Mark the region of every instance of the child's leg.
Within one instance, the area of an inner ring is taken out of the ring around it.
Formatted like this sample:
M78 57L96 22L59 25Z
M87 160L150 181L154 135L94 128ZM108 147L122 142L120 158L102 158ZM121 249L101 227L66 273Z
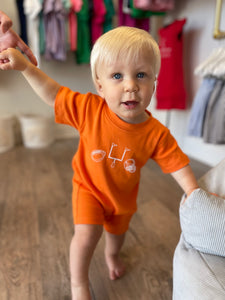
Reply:
M106 262L109 270L109 276L111 280L114 280L121 277L125 272L125 266L121 259L120 260L119 254L125 238L125 234L119 235L112 234L106 231L105 238L106 238L105 255Z
M97 244L101 236L103 229L102 225L87 225L84 224L80 225L75 225L75 233L72 239L70 249L70 264L71 280L72 296L72 300L90 300L91 298L89 290L88 274L90 262L94 251Z

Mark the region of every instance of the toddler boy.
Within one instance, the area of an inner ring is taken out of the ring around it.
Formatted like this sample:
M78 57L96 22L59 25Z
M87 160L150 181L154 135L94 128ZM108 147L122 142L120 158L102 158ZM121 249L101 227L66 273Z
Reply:
M0 69L5 70L13 69L21 71L36 93L49 105L55 108L55 116L56 122L70 125L79 130L80 136L79 148L73 159L73 166L74 172L72 201L75 230L70 249L70 261L72 296L74 300L90 300L88 277L89 266L95 248L102 234L104 227L106 240L105 257L109 272L109 277L113 280L122 276L125 271L125 267L119 256L130 221L137 208L136 200L137 196L141 169L150 158L156 161L164 172L172 175L188 196L198 185L189 164L189 159L181 150L167 128L154 118L147 109L155 89L155 82L160 66L160 54L158 46L149 33L140 29L128 27L119 27L106 33L99 38L92 49L91 58L91 67L93 79L98 95L90 93L80 94L60 85L27 60L19 51L11 48L0 53Z

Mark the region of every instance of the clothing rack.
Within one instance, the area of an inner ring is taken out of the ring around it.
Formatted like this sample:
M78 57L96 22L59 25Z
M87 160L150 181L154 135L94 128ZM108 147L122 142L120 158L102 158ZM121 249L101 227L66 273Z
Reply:
M213 37L216 39L221 39L225 38L225 31L221 31L220 28L221 15L222 7L222 1L224 0L217 0L216 4L215 21Z

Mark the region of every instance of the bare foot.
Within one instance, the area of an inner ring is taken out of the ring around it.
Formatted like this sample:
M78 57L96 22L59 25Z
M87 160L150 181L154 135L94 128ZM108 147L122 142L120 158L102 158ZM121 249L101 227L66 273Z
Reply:
M72 288L71 286L72 294L72 300L91 300L91 297L89 289L89 284L87 283L85 283L81 285L76 285L72 283Z
M111 280L115 280L123 276L125 272L125 266L123 262L120 258L119 255L108 255L105 253L106 264L107 264L109 271L109 277Z

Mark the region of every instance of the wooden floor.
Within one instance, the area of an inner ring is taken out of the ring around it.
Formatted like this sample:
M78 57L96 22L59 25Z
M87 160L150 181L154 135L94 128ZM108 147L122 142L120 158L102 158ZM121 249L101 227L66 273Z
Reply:
M45 149L37 150L26 149L21 146L0 155L0 296L0 300L70 300L69 262L68 258L70 241L73 233L73 227L71 209L71 181L72 175L71 160L77 146L77 141L66 140L60 141ZM127 265L127 274L121 279L113 282L108 279L108 274L103 258L104 240L103 236L95 252L90 271L90 286L93 299L98 300L169 300L172 296L172 262L174 250L178 241L180 233L178 214L179 203L182 192L170 175L164 175L153 161L144 166L138 201L139 210L133 218L123 249L122 255ZM192 160L191 164L197 177L202 176L210 167Z

